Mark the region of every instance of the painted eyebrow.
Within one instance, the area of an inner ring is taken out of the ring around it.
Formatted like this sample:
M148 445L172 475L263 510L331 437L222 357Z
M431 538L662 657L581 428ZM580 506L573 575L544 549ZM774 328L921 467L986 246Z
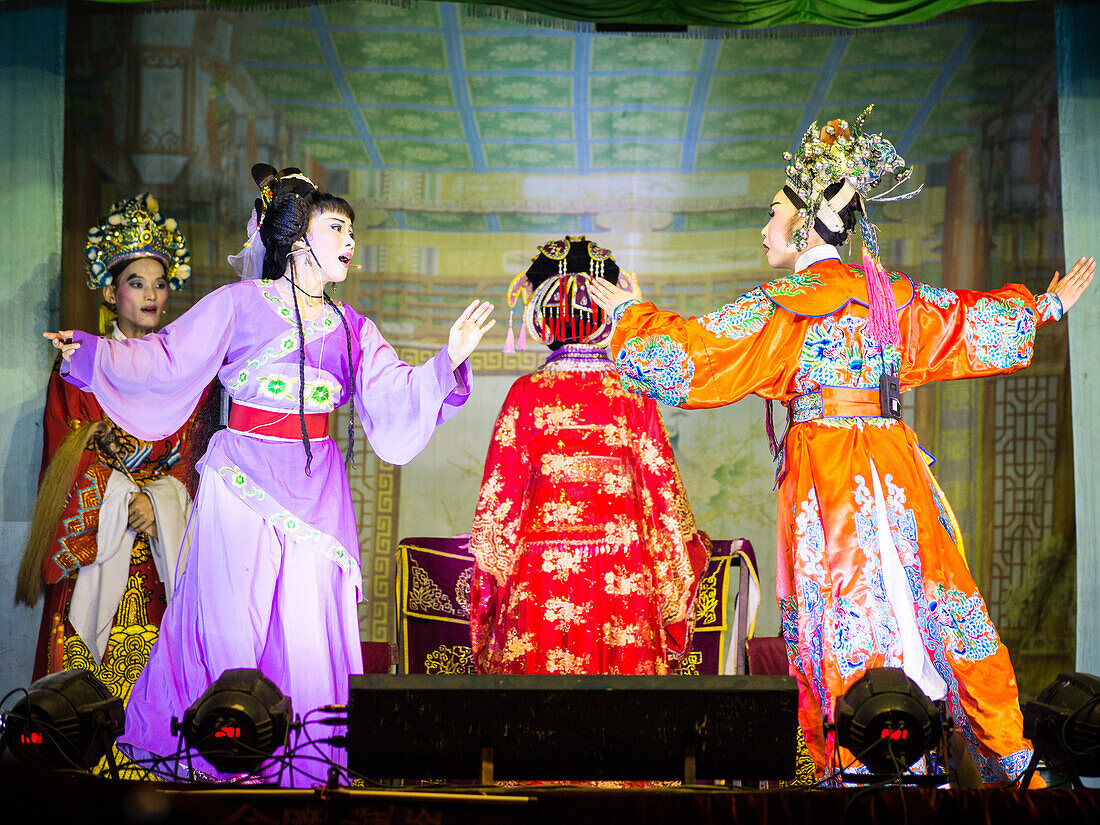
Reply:
M769 208L776 205L780 205L780 203L779 201L775 201L771 203Z

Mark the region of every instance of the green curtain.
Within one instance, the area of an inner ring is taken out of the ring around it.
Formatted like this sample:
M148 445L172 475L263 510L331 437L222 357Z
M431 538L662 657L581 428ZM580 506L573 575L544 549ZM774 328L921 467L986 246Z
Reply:
M1098 255L1096 217L1100 212L1100 58L1094 47L1100 35L1100 2L1061 7L1056 11L1056 28L1060 148L1065 256L1067 264L1083 255ZM1100 376L1090 363L1100 346L1100 301L1095 284L1069 315L1077 529L1077 670L1100 674L1100 572L1100 508L1095 494L1100 480L1100 405L1095 401L1100 390Z
M494 5L520 12L594 23L625 23L641 25L685 25L736 28L760 28L797 25L826 25L853 28L920 23L967 6L986 4L985 0L757 0L750 2L730 2L726 0L508 0ZM208 6L259 7L310 5L305 2L273 2L269 0L207 0ZM148 6L164 5L179 8L180 0L97 0L101 2L132 3ZM1023 2L1027 0L998 0L1002 2ZM472 4L472 0L457 0L465 4Z

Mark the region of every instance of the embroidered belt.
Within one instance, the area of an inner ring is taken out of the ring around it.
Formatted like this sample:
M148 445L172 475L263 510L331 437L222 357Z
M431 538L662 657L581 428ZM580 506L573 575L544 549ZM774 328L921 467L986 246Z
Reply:
M228 423L229 429L243 434L261 437L297 440L301 439L301 424L297 411L274 411L234 402L231 408ZM322 439L328 437L328 413L308 413L304 415L306 432L310 440Z
M791 423L802 423L822 418L839 417L883 417L881 396L879 389L862 389L843 387L823 387L818 391L809 392L793 398L788 406Z

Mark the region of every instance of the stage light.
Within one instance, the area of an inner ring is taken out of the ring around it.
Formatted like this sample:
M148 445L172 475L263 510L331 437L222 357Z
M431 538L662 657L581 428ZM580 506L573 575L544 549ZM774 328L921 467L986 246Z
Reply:
M1070 777L1078 786L1080 777L1100 777L1100 678L1088 674L1071 672L1061 674L1032 701L1025 703L1023 715L1023 735L1032 741L1035 751L1035 757L1025 774L1028 781L1040 757L1054 772Z
M257 669L242 668L226 670L184 714L182 724L173 717L171 730L175 734L182 730L186 743L218 770L227 773L251 773L285 743L292 716L291 699L283 696L277 687Z
M115 740L125 729L123 703L91 671L76 669L49 674L33 683L24 697L18 701L6 716L4 728L4 741L16 757L26 762L53 769L76 769L91 770L105 757L109 757Z
M891 776L900 775L938 744L944 728L938 710L916 684L899 668L875 668L869 670L835 702L834 724L838 744L846 748L873 773Z

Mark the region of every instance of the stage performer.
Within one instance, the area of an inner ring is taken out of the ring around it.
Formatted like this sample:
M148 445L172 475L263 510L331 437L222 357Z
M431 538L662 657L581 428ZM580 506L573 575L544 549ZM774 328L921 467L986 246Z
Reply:
M690 647L694 618L694 598L709 552L696 528L659 411L653 401L624 391L605 349L611 332L610 319L588 297L593 280L617 281L620 271L610 252L581 236L552 241L540 247L530 268L513 283L510 299L522 288L534 291L523 316L527 333L553 350L541 369L514 382L497 419L490 443L469 546L477 562L471 586L471 638L477 671L493 673L667 674Z
M40 491L19 577L17 600L33 606L45 582L45 600L34 668L34 679L56 671L79 668L90 670L118 697L126 701L155 641L167 600L171 595L177 555L197 477L193 468L216 421L217 407L213 392L201 393L175 430L151 442L133 435L105 414L95 396L61 380L59 357L48 382L43 423L44 437ZM163 217L153 196L143 194L113 205L108 215L88 232L85 256L88 288L102 290L104 305L100 312L100 332L118 341L141 338L159 329L169 291L182 288L190 275L188 249L174 219Z
M265 248L261 280L244 280L215 290L162 332L137 341L103 341L78 332L47 333L68 360L61 370L67 381L95 392L104 408L127 429L147 438L160 438L178 427L206 383L217 374L233 400L228 429L216 433L199 464L200 481L188 533L190 548L150 660L133 691L122 741L136 753L173 754L178 746L169 726L228 668L257 668L291 699L296 713L347 700L348 674L362 671L356 603L362 594L358 544L344 459L327 432L328 413L352 398L373 452L386 462L408 463L469 396L471 375L467 359L489 327L492 305L473 301L450 329L448 345L421 367L404 365L370 320L328 296L324 286L345 280L355 249L353 208L344 200L306 185L306 192L284 190L272 168L259 165L252 171L261 187L259 239ZM301 747L286 782L327 776L322 760L342 763L344 751L323 745ZM205 773L219 775L204 759L195 762ZM348 460L353 451L353 431L349 425ZM296 169L283 174L308 183Z
M900 186L911 174L888 140L862 129L870 107L851 125L839 119L809 129L789 163L783 188L772 197L768 223L762 231L765 258L772 267L792 271L702 318L683 319L616 289L593 288L593 296L618 319L611 346L625 386L686 409L724 405L753 393L786 405L789 423L778 457L777 593L791 672L800 682L800 722L820 772L851 763L853 755L842 751L839 766L832 759L832 737L823 738L822 721L832 717L835 702L869 667L902 667L931 699L942 701L986 782L1013 780L1026 765L1032 751L1024 738L1013 669L966 564L958 526L913 432L901 420L899 392L933 381L1014 372L1030 362L1037 327L1058 321L1092 279L1095 263L1083 258L1038 297L1016 284L984 293L929 286L881 268L874 228L867 221L866 202L879 182ZM862 267L842 264L837 248L859 222L865 246Z

